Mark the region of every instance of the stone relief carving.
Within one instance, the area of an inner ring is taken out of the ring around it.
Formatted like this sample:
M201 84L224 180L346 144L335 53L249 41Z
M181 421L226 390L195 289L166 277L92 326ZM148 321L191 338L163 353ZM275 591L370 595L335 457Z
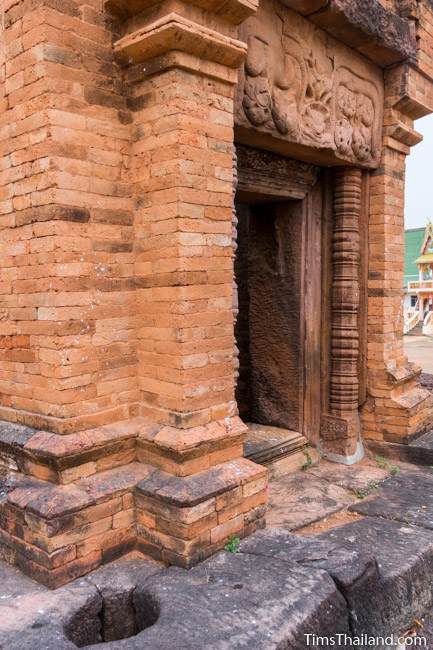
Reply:
M252 191L257 188L258 193L269 196L300 199L305 197L316 183L319 173L319 167L270 152L259 150L241 145L236 145L237 157L237 173L238 189L242 191Z
M376 156L373 141L373 132L376 112L374 86L367 81L362 79L346 68L342 67L339 71L336 87L336 100L335 113L336 119L334 135L336 148L340 155L347 157L352 157L361 162L369 161Z
M248 20L244 27L248 48L248 53L239 86L241 109L249 124L261 131L272 132L289 140L310 146L332 149L338 157L362 164L371 164L379 157L381 118L381 89L377 74L368 75L370 65L363 61L357 65L357 59L363 58L340 44L305 19L278 4L267 3L262 5L258 15Z
M248 54L245 66L245 79L243 104L247 117L254 126L268 125L272 120L276 129L283 135L290 134L294 136L302 133L321 143L329 136L328 132L331 116L330 109L332 94L332 79L327 75L332 69L332 61L321 58L313 47L304 57L299 43L287 35L282 38L282 48L273 48L271 40L253 34L248 40Z
M246 72L243 103L245 111L252 124L259 126L266 124L272 119L279 132L285 134L292 132L296 125L297 110L291 89L294 79L295 72L290 58L285 61L283 56L279 68L271 71L274 73L270 79L270 70L269 61L271 53L269 47L269 43L256 36L252 36L249 40L249 47L247 60L245 66Z

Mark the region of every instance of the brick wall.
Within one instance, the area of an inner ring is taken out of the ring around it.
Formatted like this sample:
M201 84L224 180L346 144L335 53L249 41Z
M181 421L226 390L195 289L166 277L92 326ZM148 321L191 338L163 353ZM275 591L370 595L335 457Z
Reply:
M433 7L429 0L423 0L418 2L416 15L417 23L418 55L417 60L417 65L422 72L430 78L433 78L433 41L432 37L433 31Z
M0 417L15 418L15 409L36 414L27 421L56 430L84 428L90 424L126 417L138 397L135 374L136 358L132 333L137 324L133 308L133 215L129 181L130 116L125 106L119 72L113 60L111 28L104 15L101 0L49 2L4 1L3 57L2 72L5 78L3 123L0 133L1 148L0 169L1 256L0 313Z
M374 330L374 335L368 338L368 354L370 361L370 381L373 385L375 369L383 368L383 362L397 364L403 359L402 321L403 317L401 299L403 266L404 262L404 202L405 154L385 148L381 168L372 174L370 186L369 241L370 256L369 293L369 319L370 331Z
M232 191L233 87L220 81L177 70L131 84L134 124L132 176L134 182L137 301L140 324L138 331L139 385L143 405L142 412L156 420L183 427L198 425L229 415L234 409L233 385L232 244ZM131 71L130 82L137 72Z

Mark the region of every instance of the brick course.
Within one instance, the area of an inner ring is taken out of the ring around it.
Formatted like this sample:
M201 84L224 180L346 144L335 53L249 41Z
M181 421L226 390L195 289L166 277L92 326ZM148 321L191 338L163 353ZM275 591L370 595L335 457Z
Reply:
M1 130L1 154L2 274L1 299L2 318L0 350L2 416L11 420L18 409L24 422L63 433L126 417L138 396L135 368L137 360L132 332L137 325L132 312L133 270L133 214L129 174L130 120L119 74L112 50L112 32L99 2L92 11L78 3L6 3L4 9L4 118Z

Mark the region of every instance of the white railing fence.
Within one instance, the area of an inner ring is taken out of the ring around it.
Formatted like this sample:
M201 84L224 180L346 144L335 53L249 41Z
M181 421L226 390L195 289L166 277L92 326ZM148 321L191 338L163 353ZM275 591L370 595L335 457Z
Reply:
M420 321L419 311L407 311L404 316L404 334L408 334ZM432 311L428 313L433 313Z
M423 327L423 331L422 329L423 335L433 337L433 311L429 311L425 318L424 317Z

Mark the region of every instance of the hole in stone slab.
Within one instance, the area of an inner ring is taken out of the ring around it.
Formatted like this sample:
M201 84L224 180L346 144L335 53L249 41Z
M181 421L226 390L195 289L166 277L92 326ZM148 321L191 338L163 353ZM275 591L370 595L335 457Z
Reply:
M130 638L156 623L160 614L159 604L152 595L140 592L140 597L136 602L133 597L134 589L108 593L91 599L72 616L65 626L65 636L78 647L82 647Z

